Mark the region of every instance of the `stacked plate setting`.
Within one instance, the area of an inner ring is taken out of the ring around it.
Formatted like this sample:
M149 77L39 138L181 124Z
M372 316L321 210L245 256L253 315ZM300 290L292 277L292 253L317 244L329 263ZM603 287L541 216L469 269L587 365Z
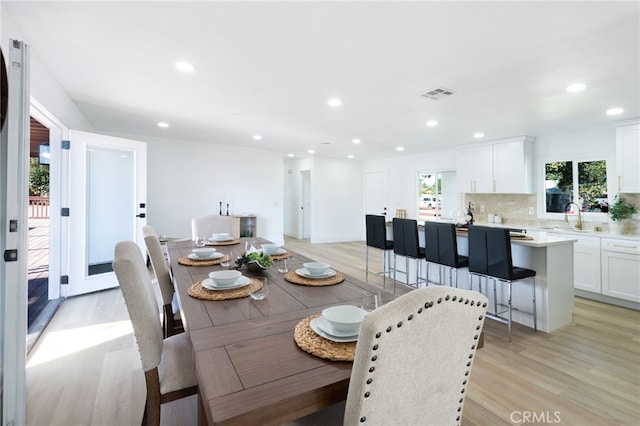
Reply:
M236 289L244 287L250 284L251 280L247 277L242 275L238 270L224 270L222 271L215 271L210 273L208 278L202 281L203 287L210 290L218 290L216 291Z
M326 339L337 342L350 342L357 341L358 336L362 319L367 312L358 307L350 305L342 305L328 308L323 310L322 316L311 320L310 325L313 331L317 334Z
M336 271L331 269L329 264L321 262L308 262L303 264L304 267L296 270L296 274L306 278L315 279L322 279L331 277L336 275Z
M213 233L211 238L209 238L209 241L216 242L222 242L229 241L233 240L233 238L230 234L226 233Z
M224 257L224 254L217 252L215 248L197 248L192 250L192 253L188 255L188 258L194 260L199 260L201 261L218 259Z

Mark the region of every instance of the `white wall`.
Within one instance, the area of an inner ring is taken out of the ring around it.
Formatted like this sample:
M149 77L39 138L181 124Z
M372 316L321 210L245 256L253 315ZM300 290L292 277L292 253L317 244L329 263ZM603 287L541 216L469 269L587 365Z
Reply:
M226 214L226 204L230 203L230 214L252 213L258 216L258 235L278 243L283 243L283 163L282 154L277 152L215 144L173 140L147 139L148 157L148 224L154 227L157 232L173 237L191 237L191 217L219 212L219 202L223 201L223 214Z
M311 242L315 243L362 240L364 225L363 175L362 164L357 161L316 157L314 161L314 168L311 173L311 182L312 192L311 196L312 214Z

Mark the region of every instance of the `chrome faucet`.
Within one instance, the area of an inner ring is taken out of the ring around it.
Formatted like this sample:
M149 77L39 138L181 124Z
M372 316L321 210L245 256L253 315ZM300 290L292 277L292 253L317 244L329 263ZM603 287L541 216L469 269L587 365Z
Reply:
M574 202L570 202L565 206L564 211L564 220L567 224L568 222L567 209L572 205L576 206L578 213L578 221L576 225L575 226L576 229L581 230L583 229L583 225L581 217L581 210L579 206Z

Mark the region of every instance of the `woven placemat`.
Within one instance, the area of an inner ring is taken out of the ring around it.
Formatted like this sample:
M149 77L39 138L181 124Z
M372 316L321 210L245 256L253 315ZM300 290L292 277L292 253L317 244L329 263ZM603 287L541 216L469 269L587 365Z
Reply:
M340 272L336 272L336 275L326 278L313 279L304 277L299 275L294 271L291 271L284 274L284 279L289 282L296 284L308 286L328 286L338 284L345 280L344 275Z
M205 244L208 246L225 246L239 244L241 240L237 239L232 239L234 240L222 241L213 241L207 240Z
M189 266L210 266L217 265L225 261L230 261L231 259L229 255L226 255L220 258L208 260L194 260L186 256L179 258L178 263L182 265Z
M251 279L250 285L235 289L225 290L210 290L203 287L201 280L191 285L188 290L188 294L192 297L203 300L208 300L217 301L241 298L249 296L251 289L258 290L263 284L258 280Z
M278 254L272 254L271 256L273 260L279 260L288 259L292 257L293 256L292 253L288 252L284 252L286 253Z
M355 356L356 342L337 342L331 341L320 336L313 331L310 325L310 321L321 315L313 315L302 320L295 326L294 333L294 339L299 348L317 357L333 361L353 361Z

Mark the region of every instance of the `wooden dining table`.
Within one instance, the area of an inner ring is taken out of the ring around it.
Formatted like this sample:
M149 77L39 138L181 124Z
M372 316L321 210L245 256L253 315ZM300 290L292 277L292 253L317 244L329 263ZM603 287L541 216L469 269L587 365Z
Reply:
M343 361L331 361L319 358L300 349L294 341L294 328L303 319L320 312L326 307L342 304L359 305L363 296L381 292L383 302L391 300L396 296L345 274L343 283L327 286L310 286L294 284L285 280L275 266L258 274L242 269L243 274L250 277L263 275L268 279L269 293L266 299L257 301L247 297L217 301L196 299L188 294L189 286L206 278L211 271L226 269L219 266L185 266L178 262L179 258L189 255L194 247L192 241L168 241L167 250L184 326L192 346L199 389L199 423L213 425L254 425L279 424L305 416L346 399L352 363ZM231 255L233 261L245 251L245 241L259 248L266 240L259 238L242 238L239 243L214 247L220 252ZM294 252L288 251L292 256L288 261L290 271L294 271L304 263L313 260Z

